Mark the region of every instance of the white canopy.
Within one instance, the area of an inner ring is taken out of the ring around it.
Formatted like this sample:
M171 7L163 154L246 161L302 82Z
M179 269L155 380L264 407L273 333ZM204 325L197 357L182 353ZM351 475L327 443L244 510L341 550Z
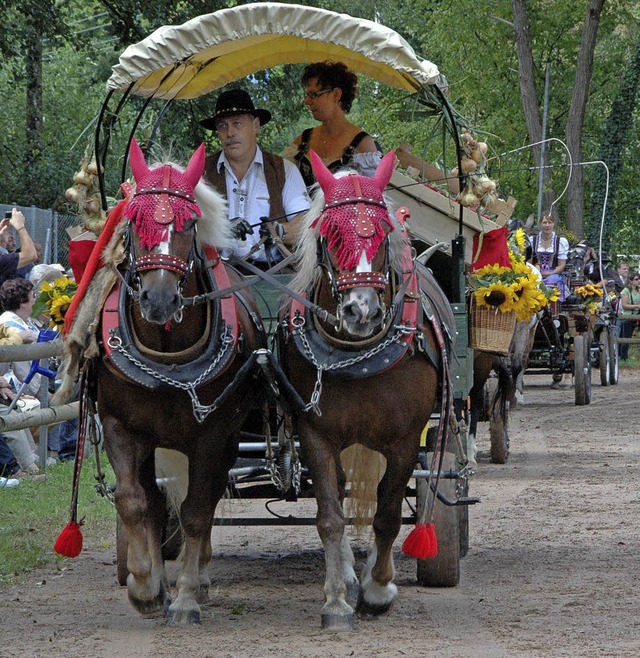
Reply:
M312 7L271 2L247 4L197 17L179 26L163 26L142 41L127 48L121 56L107 84L107 89L125 92L133 82L132 93L147 97L188 99L200 96L260 70L287 63L305 63L328 60L341 61L355 71L397 88L415 91L423 85L436 83L439 75L437 66L417 56L409 44L394 31L371 21Z

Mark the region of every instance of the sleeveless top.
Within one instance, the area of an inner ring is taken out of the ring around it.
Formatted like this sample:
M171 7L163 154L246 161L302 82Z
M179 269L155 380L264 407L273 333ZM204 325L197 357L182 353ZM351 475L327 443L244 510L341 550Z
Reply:
M309 128L304 130L301 136L301 142L295 155L294 159L300 171L306 186L309 187L316 182L310 161L307 156L309 149L309 144L313 128ZM356 149L365 137L370 136L364 131L357 133L351 142L344 150L340 159L334 161L327 165L327 168L333 173L342 167L350 165Z

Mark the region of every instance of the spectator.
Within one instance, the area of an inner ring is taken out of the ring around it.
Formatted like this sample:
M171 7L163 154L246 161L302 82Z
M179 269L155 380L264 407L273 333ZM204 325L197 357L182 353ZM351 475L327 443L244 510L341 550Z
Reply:
M624 261L620 261L616 266L616 270L620 278L623 285L623 288L627 286L629 277L630 268L628 263Z
M6 280L15 277L17 269L25 266L36 261L37 255L34 243L25 226L25 219L23 214L14 207L11 218L5 218L0 223L0 244L5 244L7 233L10 233L12 226L17 231L21 244L21 250L10 253L0 253L0 284Z
M621 304L623 312L626 314L640 315L640 273L636 272L629 279L628 286L624 288L621 294ZM623 338L632 338L638 320L623 319L622 323L620 336ZM619 352L621 361L626 361L628 358L629 344L621 344Z
M257 138L261 127L272 119L269 110L256 108L248 93L239 89L232 89L222 93L217 99L214 116L199 122L204 128L217 131L223 150L206 158L205 177L228 201L228 215L236 229L237 245L234 251L235 256L253 261L259 266L269 265L281 259L280 253L270 241L277 235L286 245L291 245L295 236L295 219L311 207L305 185L299 172L293 164L279 156L262 151L257 144ZM271 227L266 223L261 228L261 223L267 217L272 220Z
M35 261L23 267L19 267L16 272L16 276L27 279L31 279L30 275L33 269L36 264L42 263L42 260L44 252L44 248L40 242L34 241L34 245L36 252L37 257Z

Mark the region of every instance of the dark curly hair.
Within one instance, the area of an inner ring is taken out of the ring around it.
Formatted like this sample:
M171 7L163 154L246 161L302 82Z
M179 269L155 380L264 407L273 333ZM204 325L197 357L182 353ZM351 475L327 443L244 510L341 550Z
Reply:
M3 311L16 311L22 303L28 302L34 286L30 281L22 278L17 278L4 281L0 287L0 306Z
M301 80L303 86L307 85L311 79L316 79L321 88L339 88L343 91L339 102L341 107L345 113L349 112L351 108L358 91L358 77L347 66L342 63L338 62L325 61L311 64L305 67Z

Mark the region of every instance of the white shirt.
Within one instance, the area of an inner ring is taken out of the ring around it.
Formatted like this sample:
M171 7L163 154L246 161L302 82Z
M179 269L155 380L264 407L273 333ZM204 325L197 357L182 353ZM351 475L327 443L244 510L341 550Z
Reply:
M251 225L255 233L247 235L246 240L237 240L234 255L241 257L247 256L253 246L260 241L259 231L261 218L269 218L270 200L265 177L262 151L258 146L255 156L242 181L238 181L231 167L227 165L224 152L221 153L216 166L219 173L224 163L228 204L228 218L233 219L239 218ZM285 174L285 182L282 192L282 201L286 218L277 221L285 222L310 208L310 201L305 184L299 171L291 162L284 160ZM250 259L262 261L268 260L263 246L259 251L253 253ZM269 256L278 260L277 250L274 246Z

